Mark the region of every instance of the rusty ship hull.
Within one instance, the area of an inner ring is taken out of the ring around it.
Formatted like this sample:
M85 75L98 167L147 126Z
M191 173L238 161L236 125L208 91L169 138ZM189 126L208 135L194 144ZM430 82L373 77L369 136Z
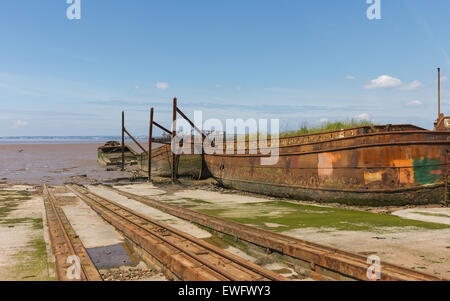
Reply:
M284 138L279 139L279 159L277 164L265 167L260 164L262 155L249 155L248 142L245 155L229 154L204 155L209 172L219 183L229 188L275 196L323 202L333 202L363 205L395 205L440 203L444 197L444 181L447 171L448 149L450 145L450 132L446 130L428 131L412 125L389 125L385 126L362 127L338 131Z
M205 171L206 169L204 160L202 155L198 154L184 154L175 156L175 167L177 176L184 177L189 177L195 179L201 179L207 177ZM166 144L152 151L152 174L162 177L171 177L172 173L172 162L173 158L170 144ZM148 174L148 155L144 153L138 157L138 167L144 174Z
M120 143L115 141L109 141L102 146L97 149L98 162L100 165L109 166L120 165L122 162L122 148ZM124 153L125 163L128 165L135 165L137 158L140 155L130 147L125 145L124 149Z

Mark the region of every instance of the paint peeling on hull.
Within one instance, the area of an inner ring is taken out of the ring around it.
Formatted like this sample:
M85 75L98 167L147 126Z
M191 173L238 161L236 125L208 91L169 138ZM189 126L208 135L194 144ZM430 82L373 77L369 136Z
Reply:
M447 150L450 145L450 132L419 130L412 125L389 126L389 131L364 127L344 131L280 139L280 158L277 164L272 166L260 166L261 155L206 155L205 160L209 170L217 181L227 186L242 190L271 195L326 202L359 203L391 205L439 203L443 197L443 179L447 166Z

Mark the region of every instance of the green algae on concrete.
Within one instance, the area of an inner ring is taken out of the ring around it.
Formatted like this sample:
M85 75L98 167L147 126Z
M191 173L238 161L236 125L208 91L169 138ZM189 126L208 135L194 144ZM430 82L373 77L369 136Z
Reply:
M34 239L30 241L26 249L20 252L14 256L16 260L16 264L11 268L11 272L15 274L16 280L23 281L53 281L57 279L49 276L48 272L49 270L49 266L47 255L46 244L43 237L39 237Z
M213 230L207 227L200 225L197 224L197 228L198 227L210 233L212 236L208 238L204 238L203 240L216 246L220 248L225 249L230 246L236 247L245 253L249 255L250 255L249 249L247 244L236 238L231 235L225 233L221 233Z
M8 219L8 218L0 221L0 224L4 224L8 226L13 226L19 224L23 224L27 223L30 224L33 229L39 230L43 229L43 222L42 218L20 218Z
M215 208L208 206L198 206L191 209L244 224L249 224L269 230L279 232L302 228L317 228L343 230L364 231L383 231L389 228L404 228L441 229L450 228L450 225L427 222L405 219L397 216L367 212L363 211L299 204L283 201L274 201L270 202L233 204L233 207L215 204ZM270 227L270 223L280 225L277 227Z
M5 218L20 205L20 201L24 201L32 199L31 198L28 191L7 191L1 190L0 193L0 221L1 221Z
M8 280L25 281L40 281L57 280L49 276L49 268L54 269L54 267L49 267L46 245L43 234L43 220L39 210L39 215L34 214L25 216L18 218L9 218L10 214L18 209L22 203L32 200L30 193L26 191L10 191L0 190L0 227L5 229L18 228L22 236L26 230L26 242L17 253L10 255L10 266L6 267Z

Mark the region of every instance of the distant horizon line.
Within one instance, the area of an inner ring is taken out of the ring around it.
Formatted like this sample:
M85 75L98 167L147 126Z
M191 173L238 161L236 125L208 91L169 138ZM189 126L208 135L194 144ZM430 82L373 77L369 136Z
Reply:
M40 136L0 136L0 142L2 141L13 140L98 140L117 139L121 139L121 135L104 135L82 136L56 136L52 135L46 136L38 135ZM135 138L139 140L143 139L148 138L148 135L136 135ZM132 140L128 137L125 137L125 140ZM154 137L158 137L160 136L156 136Z

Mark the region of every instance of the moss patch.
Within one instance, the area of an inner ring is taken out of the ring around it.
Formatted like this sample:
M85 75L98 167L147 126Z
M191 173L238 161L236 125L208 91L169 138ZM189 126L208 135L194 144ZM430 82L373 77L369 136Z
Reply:
M229 246L232 246L237 248L243 251L247 254L249 254L248 245L243 242L240 240L228 234L222 233L217 232L209 228L202 225L196 224L196 226L210 233L212 236L208 238L203 239L203 240L223 249L225 249Z
M229 244L225 242L221 239L218 237L214 235L211 236L211 237L203 239L205 241L222 249L227 249L225 248L229 247Z
M47 257L46 246L45 242L43 238L37 238L29 242L26 250L22 251L15 256L18 262L13 268L13 273L15 273L17 280L28 281L47 281L56 280L48 276L48 266Z
M207 214L228 219L237 222L245 224L249 224L272 231L280 232L300 228L318 228L342 230L365 231L382 231L387 228L406 227L411 227L429 229L439 229L450 228L450 225L404 219L397 216L360 211L335 208L313 206L280 201L275 201L271 202L238 204L233 204L233 207L225 207L213 208L209 206L200 206L194 209ZM273 228L269 227L264 223L270 223L282 225L284 227ZM220 206L216 204L215 207Z
M18 218L14 219L5 219L1 221L0 220L0 224L3 224L8 226L12 226L20 224L24 224L26 223L30 224L32 228L36 230L40 230L43 229L43 222L42 218Z
M0 191L0 221L7 217L7 216L19 206L21 201L29 200L31 199L30 194L26 191Z
M14 227L19 225L24 226L31 230L27 233L31 238L18 254L12 256L11 264L7 269L11 278L20 281L37 281L56 280L48 277L48 264L46 244L42 234L43 225L43 221L41 217L8 218L11 212L15 211L20 204L31 199L30 193L26 191L3 191L0 191L0 225L4 225L8 227Z

